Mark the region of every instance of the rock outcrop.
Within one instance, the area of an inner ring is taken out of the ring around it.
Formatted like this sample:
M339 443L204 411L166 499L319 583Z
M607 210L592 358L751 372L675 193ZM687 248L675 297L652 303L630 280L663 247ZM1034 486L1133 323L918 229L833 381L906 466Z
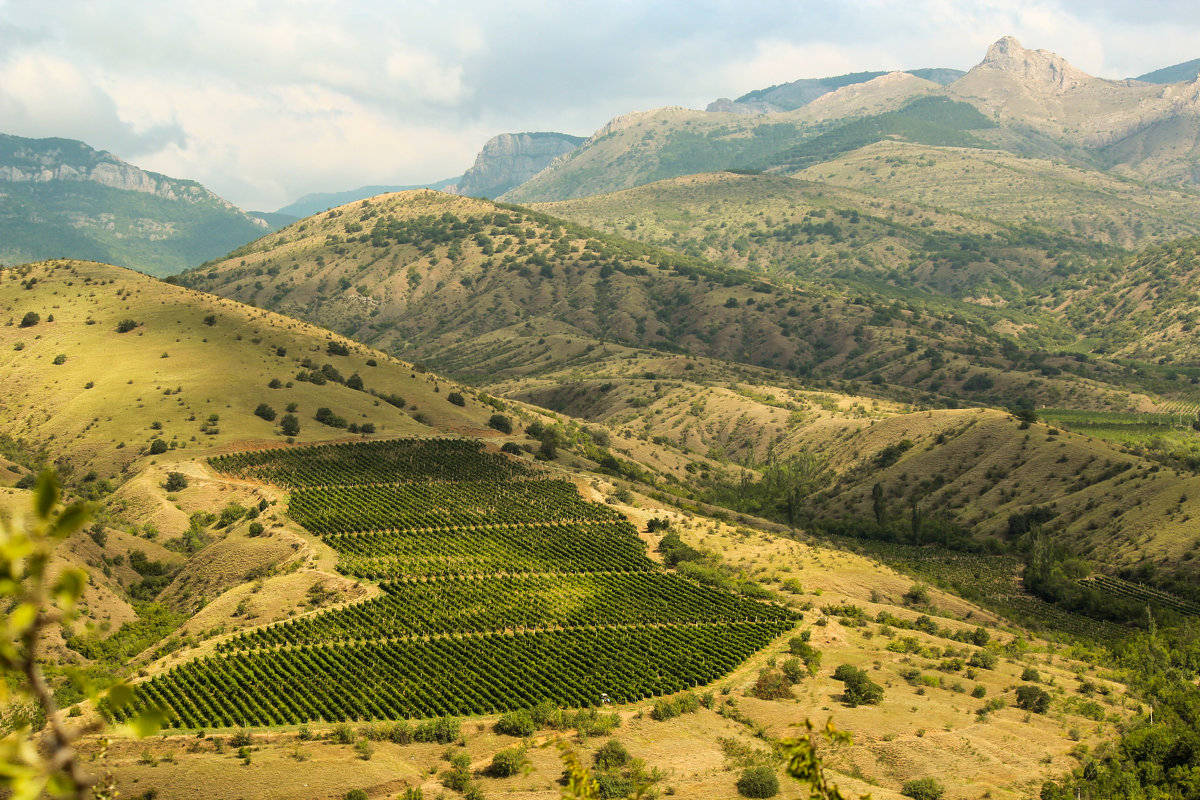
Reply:
M473 166L465 172L456 185L445 187L444 192L466 196L493 199L526 181L542 170L557 158L573 151L584 142L584 138L555 132L528 132L512 134L501 134L488 141L478 155Z

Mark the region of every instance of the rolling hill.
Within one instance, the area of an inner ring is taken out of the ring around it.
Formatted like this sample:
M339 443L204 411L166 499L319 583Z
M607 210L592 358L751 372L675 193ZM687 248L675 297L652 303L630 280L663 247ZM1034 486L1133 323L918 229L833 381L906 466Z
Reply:
M1076 338L1063 328L1014 325L1006 316L975 305L970 316L945 303L858 290L772 283L750 273L595 232L536 212L429 192L390 195L332 211L266 237L223 260L179 276L180 283L306 319L411 360L420 360L454 376L483 382L505 376L544 373L621 357L625 350L651 348L767 367L812 380L855 380L899 387L901 400L936 403L1023 397L1043 403L1124 408L1141 402L1119 388L1123 367L1044 351L1044 344L1070 345Z

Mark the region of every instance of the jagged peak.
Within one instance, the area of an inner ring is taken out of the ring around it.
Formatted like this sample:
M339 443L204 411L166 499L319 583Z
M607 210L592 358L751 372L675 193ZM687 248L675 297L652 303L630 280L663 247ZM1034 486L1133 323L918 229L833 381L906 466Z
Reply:
M1030 50L1023 47L1015 37L1005 35L990 46L984 59L976 68L1008 72L1023 78L1063 90L1072 89L1092 80L1092 76L1076 68L1061 56L1046 50Z

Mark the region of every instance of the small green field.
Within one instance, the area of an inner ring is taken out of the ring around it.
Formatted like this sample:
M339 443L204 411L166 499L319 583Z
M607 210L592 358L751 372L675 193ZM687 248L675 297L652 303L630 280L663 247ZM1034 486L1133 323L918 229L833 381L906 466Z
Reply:
M1194 469L1200 466L1200 431L1193 426L1199 419L1191 403L1172 403L1172 413L1148 413L1112 412L1059 409L1039 410L1038 415L1046 423L1128 448L1142 448L1150 453L1159 455Z
M799 615L782 606L752 600L669 573L649 558L635 528L609 506L584 500L572 482L550 479L528 462L484 451L478 443L447 439L403 439L362 444L273 449L213 458L210 465L226 474L294 487L289 514L339 552L339 570L360 577L385 581L381 597L254 630L218 644L218 655L187 662L138 685L130 701L107 710L117 720L154 705L166 710L171 725L190 728L494 713L550 702L564 706L595 706L606 696L614 702L627 702L697 686L717 679L796 625Z

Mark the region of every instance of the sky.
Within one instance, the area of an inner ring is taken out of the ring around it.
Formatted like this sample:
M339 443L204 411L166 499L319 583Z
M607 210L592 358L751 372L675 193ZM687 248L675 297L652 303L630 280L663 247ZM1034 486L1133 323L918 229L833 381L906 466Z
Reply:
M746 0L502 0L187 0L0 0L0 133L79 139L148 170L196 180L243 208L270 212L310 192L344 190L370 184L400 185L432 182L464 172L487 138L502 132L557 131L586 136L621 113L670 105L704 108L710 101L791 80L873 70L974 66L997 38L1012 34L1027 48L1052 50L1090 74L1119 79L1200 57L1200 4L1192 0Z

